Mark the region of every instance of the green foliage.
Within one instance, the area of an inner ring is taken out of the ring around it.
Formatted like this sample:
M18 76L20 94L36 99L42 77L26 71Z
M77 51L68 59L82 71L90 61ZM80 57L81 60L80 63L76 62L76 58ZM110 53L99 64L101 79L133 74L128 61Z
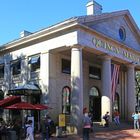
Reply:
M136 76L135 80L136 84L135 83L136 87L136 95L139 96L140 96L140 71L138 71L136 72Z

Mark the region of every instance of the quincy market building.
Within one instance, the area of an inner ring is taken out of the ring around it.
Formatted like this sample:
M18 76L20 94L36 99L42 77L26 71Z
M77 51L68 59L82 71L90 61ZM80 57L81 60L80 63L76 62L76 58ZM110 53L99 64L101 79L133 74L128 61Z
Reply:
M135 71L140 68L140 31L128 10L119 11L110 13L102 13L102 6L95 2L93 0L87 4L87 15L84 16L74 17L34 33L23 31L20 38L1 46L0 51L0 84L1 90L6 98L7 95L21 95L22 98L32 103L41 103L46 104L53 108L49 112L51 117L57 122L58 115L62 113L66 114L66 123L73 123L77 126L80 126L83 113L83 108L87 107L89 111L93 114L95 121L101 121L102 116L108 111L110 112L111 118L113 109L116 108L120 111L122 120L131 120L131 115L135 110L136 101L135 100ZM116 87L114 101L112 98L111 68L112 64L116 64L120 66L118 76L118 81ZM20 88L25 86L29 87L29 91L20 93ZM35 92L37 87L39 92Z

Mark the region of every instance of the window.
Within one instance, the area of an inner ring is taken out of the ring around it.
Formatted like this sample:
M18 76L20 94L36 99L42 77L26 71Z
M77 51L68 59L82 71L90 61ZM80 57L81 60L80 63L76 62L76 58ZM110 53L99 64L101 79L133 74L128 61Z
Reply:
M62 113L66 114L70 114L70 88L67 86L65 86L62 91Z
M39 68L40 70L40 56L38 55L34 55L36 56L33 56L29 58L29 62L28 63L30 64L31 72L34 72L38 70Z
M0 78L4 78L4 65L2 63L0 66Z
M90 66L89 67L89 77L91 78L100 80L101 78L101 69L96 67Z
M11 63L11 67L12 75L17 75L21 73L21 60L17 60L12 62Z
M90 96L99 97L99 92L97 88L96 87L92 87L90 90L89 94Z
M70 60L62 59L62 73L70 74L71 72L71 61Z
M124 27L120 27L119 32L119 36L122 41L124 41L126 38L126 32Z

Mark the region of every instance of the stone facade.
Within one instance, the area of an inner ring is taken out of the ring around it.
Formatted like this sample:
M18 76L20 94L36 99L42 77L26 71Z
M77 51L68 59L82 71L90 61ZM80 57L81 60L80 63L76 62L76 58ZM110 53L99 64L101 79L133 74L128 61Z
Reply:
M135 109L135 87L134 83L135 75L134 77L135 69L140 69L140 35L139 30L131 17L130 13L127 11L120 11L112 13L104 14L94 16L94 15L72 18L60 23L40 31L21 38L12 42L8 43L0 48L0 64L5 66L4 71L4 77L0 81L0 86L6 96L9 90L19 86L24 85L29 83L38 85L42 93L37 100L41 103L51 106L53 109L48 111L50 115L57 123L58 115L62 113L62 91L64 87L69 87L71 94L70 98L71 110L69 115L67 115L68 119L67 124L71 124L76 125L77 128L80 129L82 122L81 123L82 118L83 108L86 107L97 117L95 121L101 121L104 114L109 111L112 119L112 112L115 104L121 113L121 118L125 120L131 120L131 114ZM117 97L116 102L112 101L111 84L111 64L116 64L120 65L119 76L119 83L117 83L116 88ZM35 55L40 55L40 68L39 70L31 73L31 67L28 60ZM13 77L11 70L11 61L21 59L21 73ZM62 59L70 60L71 66L71 73L67 74L62 72ZM96 75L101 69L101 78L94 78L89 76L89 68L90 66L96 69ZM118 31L121 25L124 27L126 32L126 38L124 41L120 40ZM41 117L48 112L42 110ZM92 90L92 89L96 90L96 96ZM32 101L33 96L29 99Z

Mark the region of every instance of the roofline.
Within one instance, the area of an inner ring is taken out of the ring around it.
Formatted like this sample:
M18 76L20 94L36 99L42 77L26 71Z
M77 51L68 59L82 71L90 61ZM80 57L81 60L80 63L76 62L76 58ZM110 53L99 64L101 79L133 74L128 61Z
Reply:
M13 48L13 47L18 46L25 43L41 38L45 36L47 36L62 30L64 30L68 28L73 27L79 24L77 22L77 17L74 17L69 19L54 25L48 27L44 29L42 29L39 31L33 33L29 35L15 40L0 46L0 51L1 51Z
M75 27L80 25L80 26L92 31L93 33L93 31L105 37L106 38L110 39L110 38L105 35L102 34L82 24L83 23L88 19L89 22L95 20L93 21L98 20L110 17L111 16L127 15L129 17L130 21L134 27L136 31L140 38L140 31L138 27L133 18L128 10L123 10L121 11L117 11L109 13L105 13L100 15L94 15L96 16L91 15L87 16L87 15L85 16L73 17L57 24L51 26L36 32L32 33L32 34L18 39L14 41L8 43L1 46L0 47L0 52L4 51L5 50L10 49L17 46L21 45L34 40L47 36L60 31L67 29L71 27ZM130 49L132 49L123 44L113 39L110 40L112 40ZM92 17L90 21L89 18L91 17ZM93 18L94 16L94 20ZM136 51L135 49L134 51Z
M79 24L81 27L93 33L98 35L99 36L104 38L108 40L110 40L115 43L119 45L125 49L127 49L134 52L138 54L140 54L140 52L132 48L131 48L124 44L112 38L108 37L108 36L97 31L85 25L81 24Z
M88 22L100 20L108 18L113 16L114 17L124 15L128 16L129 20L132 24L132 25L135 29L135 31L139 36L140 38L140 30L135 21L131 15L132 14L128 11L130 10L123 10L119 11L115 11L110 13L105 13L98 15L89 15L81 16L78 18L78 22L83 23L87 22L88 24Z

